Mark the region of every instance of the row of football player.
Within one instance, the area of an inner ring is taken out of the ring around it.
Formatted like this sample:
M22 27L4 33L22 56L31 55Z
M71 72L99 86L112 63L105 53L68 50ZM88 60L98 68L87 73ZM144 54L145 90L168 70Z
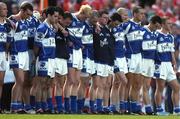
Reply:
M153 114L148 92L151 79L155 73L157 86L155 96L156 108L157 114L165 114L161 105L161 97L166 81L169 83L173 91L172 99L175 113L178 114L180 110L179 105L179 86L175 74L176 64L174 56L174 41L173 36L169 34L170 28L170 24L168 19L155 16L151 18L149 25L141 27L140 23L144 16L144 10L140 7L136 7L132 9L133 19L128 19L127 14L127 10L123 8L118 9L111 17L110 23L107 11L93 11L89 5L83 5L78 13L73 13L63 12L62 8L52 7L48 7L45 12L46 19L41 24L36 18L32 16L33 10L33 6L27 2L23 2L20 7L20 12L16 15L12 16L6 20L7 8L5 4L1 2L2 42L1 53L2 57L1 64L2 82L4 77L5 65L7 58L7 52L10 44L10 68L12 68L15 75L16 81L13 87L12 92L11 111L17 113L23 113L32 109L29 101L35 98L37 114L47 111L53 114L54 110L54 106L52 102L52 90L55 85L55 94L58 114L64 111L67 113L81 113L84 104L85 92L88 80L92 79L90 91L90 113L104 113L108 111L110 106L110 110L115 113L118 112L115 106L118 102L120 105L120 109L123 113L127 111L127 99L129 98L130 112L141 114L140 95L140 90L143 86L144 101L146 108L146 114ZM31 74L33 74L33 65L37 71L31 87L32 80L29 80ZM64 93L64 109L62 105L62 93ZM109 95L111 87L111 98ZM29 99L30 94L33 96ZM66 74L68 78L65 80ZM108 103L110 98L110 105ZM31 68L30 73L28 70ZM95 102L97 107L95 108Z

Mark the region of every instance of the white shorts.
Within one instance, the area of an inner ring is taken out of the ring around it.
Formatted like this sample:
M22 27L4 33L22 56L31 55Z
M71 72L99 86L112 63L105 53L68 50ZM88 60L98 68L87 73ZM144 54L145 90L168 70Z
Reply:
M109 75L113 75L114 73L114 66L109 66Z
M67 64L67 60L66 59L56 58L55 59L55 72L61 75L66 75L68 73Z
M154 76L155 68L154 60L150 59L144 59L143 57L142 64L142 74L143 76L152 78Z
M95 72L95 62L89 58L85 58L87 59L83 59L83 67L82 72L85 73L94 74Z
M51 78L55 77L55 59L49 59L46 61L40 61L38 58L37 60L36 65L37 69L36 67L37 71L37 75L43 77L45 77L50 76Z
M0 52L0 71L6 71L8 68L8 61L6 59L6 53L4 52Z
M104 77L108 77L110 73L110 66L106 64L104 64L96 63L96 67L97 75L100 76Z
M177 79L176 75L173 69L172 64L171 62L161 62L161 64L160 65L156 65L156 71L155 69L156 78L162 79L168 81L169 82L173 80Z
M83 67L83 63L82 50L81 49L77 50L73 49L72 54L70 52L70 58L68 60L68 67L73 68L75 68L81 70Z
M123 72L124 74L128 73L128 71L127 62L125 57L121 58L116 58L114 62L115 64L114 63L115 67L114 65L114 70L115 74L117 72Z
M137 53L139 54L133 54L130 56L132 57L127 59L127 62L128 66L127 64L129 71L129 72L139 74L142 72L142 57L141 53Z
M10 59L10 68L19 68L26 71L29 70L29 56L28 51L24 51L26 52L18 52L18 54L17 55L11 54Z

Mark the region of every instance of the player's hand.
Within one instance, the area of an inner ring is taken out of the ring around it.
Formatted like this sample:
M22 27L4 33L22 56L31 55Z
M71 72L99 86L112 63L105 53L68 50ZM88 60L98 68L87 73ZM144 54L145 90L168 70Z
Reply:
M68 35L68 31L67 31L64 29L61 31L66 38Z
M173 69L176 74L177 72L177 66L175 65L173 65Z
M69 41L68 44L69 47L72 47L73 45L73 43Z
M95 32L99 34L101 31L100 25L98 24L96 24Z

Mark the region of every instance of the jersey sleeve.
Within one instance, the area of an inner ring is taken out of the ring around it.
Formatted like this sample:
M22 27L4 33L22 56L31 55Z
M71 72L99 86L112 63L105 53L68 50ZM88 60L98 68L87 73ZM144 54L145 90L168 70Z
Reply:
M41 26L37 28L37 31L35 37L34 45L40 47L42 46L42 41L45 37L45 35L46 29L42 26Z

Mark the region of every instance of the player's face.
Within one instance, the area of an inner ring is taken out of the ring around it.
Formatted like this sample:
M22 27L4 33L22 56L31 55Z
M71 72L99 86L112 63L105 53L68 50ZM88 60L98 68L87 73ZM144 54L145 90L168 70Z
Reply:
M107 25L108 21L109 21L109 17L108 14L102 14L102 17L101 15L99 23L102 25Z
M58 20L57 22L62 23L63 17L64 16L59 15Z
M53 12L55 13L51 16L50 17L51 24L53 24L58 21L59 17L59 13L57 12Z
M97 21L98 21L98 17L91 17L89 20L92 25L96 25Z
M66 28L67 27L71 24L72 20L69 18L67 18L63 20L63 24Z
M81 13L81 21L83 21L87 20L90 16L90 14L85 13Z
M123 22L127 21L128 19L128 11L126 10L125 9L121 15Z
M157 29L161 29L161 24L157 23L155 23L154 26L154 31L159 30Z
M1 5L0 10L0 16L3 17L7 17L7 11L8 13L7 6L5 4L3 5Z
M172 24L170 20L166 20L166 22L165 26L166 30L170 32L171 30Z
M31 16L33 15L33 11L32 11L28 9L24 11L23 17L26 19L27 19Z
M143 9L139 9L139 12L135 14L137 15L135 16L136 18L140 23L141 20L142 22L145 17L144 10Z

